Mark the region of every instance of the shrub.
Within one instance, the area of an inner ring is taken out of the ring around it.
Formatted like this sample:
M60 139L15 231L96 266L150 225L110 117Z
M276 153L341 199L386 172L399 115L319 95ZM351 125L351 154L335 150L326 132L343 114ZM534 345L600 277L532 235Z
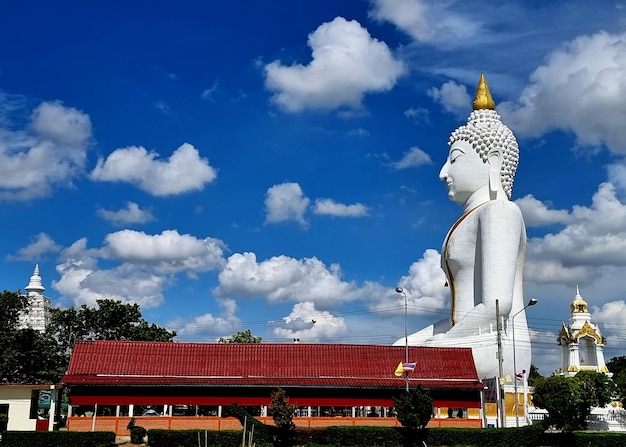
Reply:
M130 437L131 443L136 444L144 444L144 439L148 431L144 428L136 425L136 420L132 416L126 428L130 431Z
M142 444L144 443L144 439L147 434L147 430L143 427L139 426L135 426L130 429L130 439L131 443L136 444Z

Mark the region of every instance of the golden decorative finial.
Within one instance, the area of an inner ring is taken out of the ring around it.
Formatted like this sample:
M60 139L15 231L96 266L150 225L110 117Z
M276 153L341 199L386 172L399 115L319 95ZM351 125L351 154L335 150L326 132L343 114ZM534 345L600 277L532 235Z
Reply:
M473 110L488 109L495 110L495 103L491 95L485 78L484 73L481 73L476 93L475 98L473 102Z

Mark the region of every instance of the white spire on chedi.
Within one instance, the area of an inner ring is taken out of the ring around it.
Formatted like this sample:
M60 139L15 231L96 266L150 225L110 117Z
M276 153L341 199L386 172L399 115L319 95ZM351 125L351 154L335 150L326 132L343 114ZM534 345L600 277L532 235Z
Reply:
M39 266L37 263L33 274L30 278L29 284L25 288L29 296L31 295L42 294L46 290L42 283L42 279L39 273Z

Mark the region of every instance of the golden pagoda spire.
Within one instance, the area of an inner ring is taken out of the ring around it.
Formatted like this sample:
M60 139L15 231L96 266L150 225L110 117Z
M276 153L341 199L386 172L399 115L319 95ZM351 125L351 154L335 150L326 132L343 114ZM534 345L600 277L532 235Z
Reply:
M495 110L495 103L492 97L490 92L485 78L484 73L481 73L476 93L475 98L473 102L473 110L488 109Z

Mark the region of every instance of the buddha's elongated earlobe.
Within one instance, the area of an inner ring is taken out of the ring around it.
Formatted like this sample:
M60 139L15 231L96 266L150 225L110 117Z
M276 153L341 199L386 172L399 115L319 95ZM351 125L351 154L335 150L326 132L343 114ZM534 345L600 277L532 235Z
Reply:
M489 188L491 199L495 198L498 191L502 188L500 176L500 172L502 163L502 155L500 150L493 149L489 151L487 161L489 172Z

